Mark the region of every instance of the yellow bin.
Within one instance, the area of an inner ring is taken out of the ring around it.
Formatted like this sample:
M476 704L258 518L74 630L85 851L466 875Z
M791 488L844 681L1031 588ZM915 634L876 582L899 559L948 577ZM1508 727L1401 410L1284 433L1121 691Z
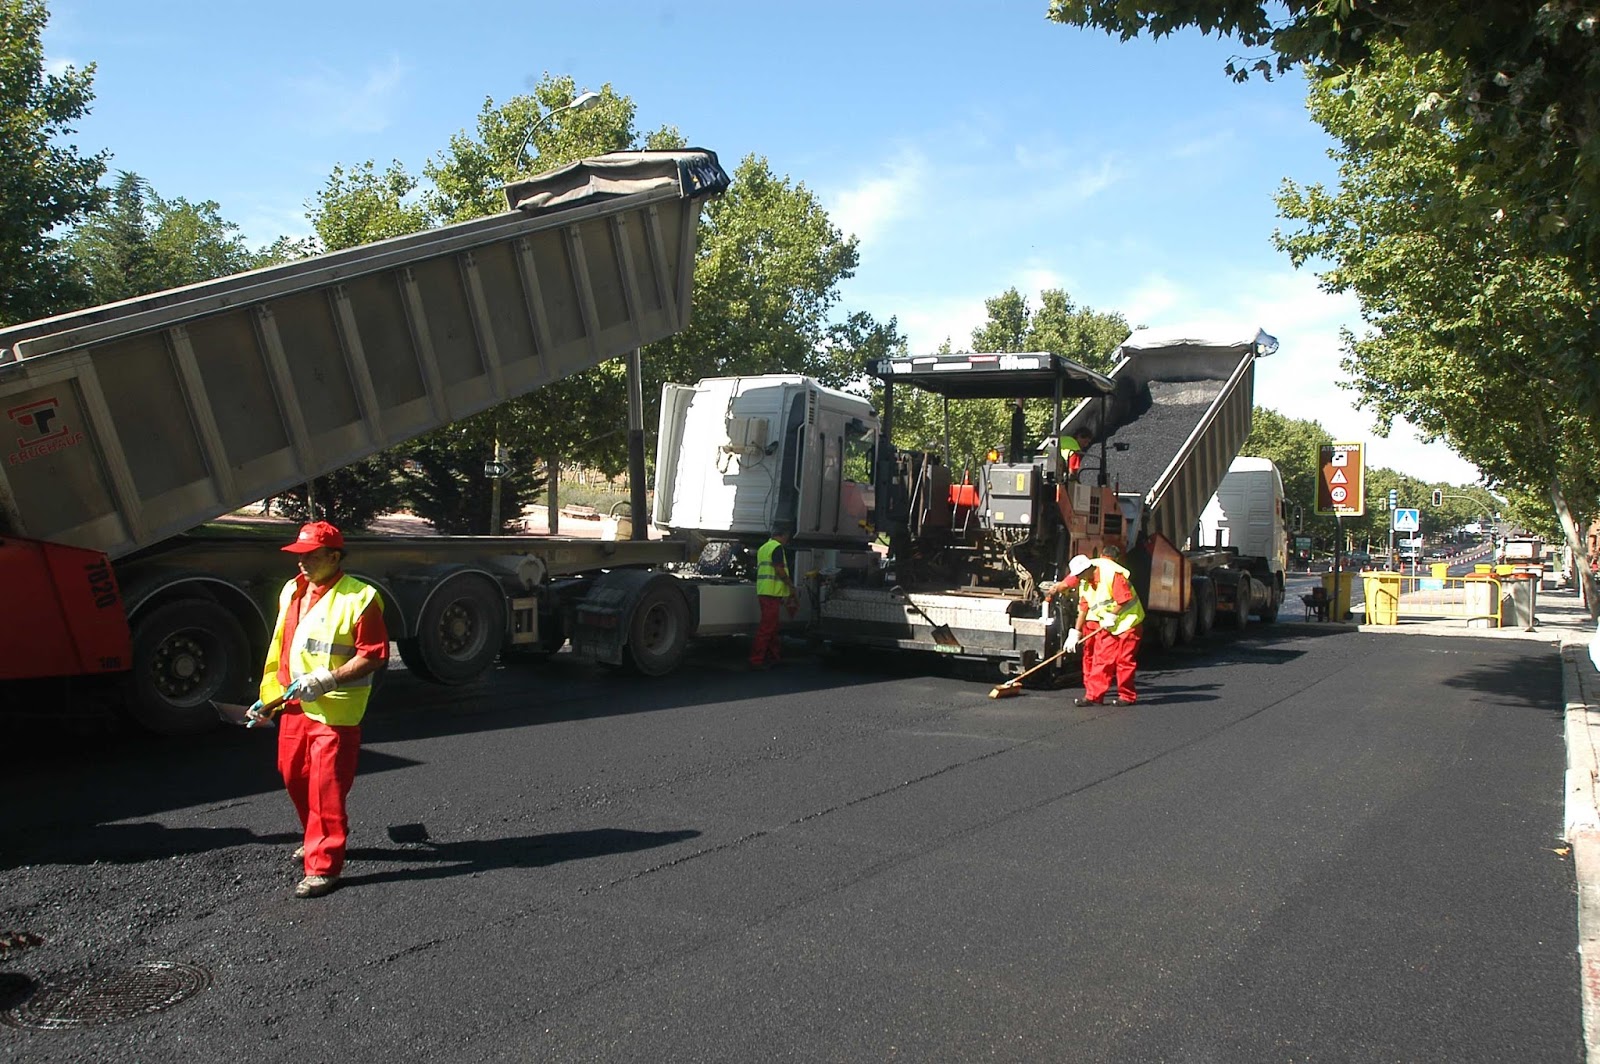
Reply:
M1431 569L1431 574L1434 579L1443 580L1448 579L1449 563L1432 563L1430 567Z
M1339 591L1336 597L1334 590L1334 574L1330 572L1322 574L1322 585L1329 604L1329 618L1336 621L1348 620L1353 589L1355 573L1348 570L1340 570Z
M1363 579L1367 623L1377 625L1396 625L1398 621L1398 603L1401 585L1401 574L1389 572L1364 572Z
M1474 565L1474 572L1477 574L1483 574L1487 575L1493 573L1494 565L1486 563L1478 563Z

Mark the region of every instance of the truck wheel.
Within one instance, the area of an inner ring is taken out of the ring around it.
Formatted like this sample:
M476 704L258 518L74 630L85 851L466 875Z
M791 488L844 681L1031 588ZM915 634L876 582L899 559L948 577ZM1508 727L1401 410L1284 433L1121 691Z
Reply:
M1217 609L1215 584L1208 579L1200 583L1196 589L1197 613L1196 621L1197 635L1203 638L1214 629Z
M492 666L504 643L506 620L504 596L481 577L459 576L448 580L432 594L422 612L416 637L416 649L421 668L414 668L408 659L407 665L423 677L444 685L458 685L470 682Z
M395 641L400 657L409 672L426 682L435 683L439 682L428 669L421 652L419 640L413 637Z
M625 660L629 670L645 676L660 676L672 671L680 661L687 647L690 631L689 611L681 593L671 582L663 580L653 584L644 592L630 618Z
M1156 647L1161 650L1169 650L1176 644L1178 629L1178 618L1172 615L1164 615L1150 618L1146 623L1148 634Z
M1249 618L1251 597L1253 593L1250 577L1241 573L1236 586L1235 595L1234 624L1241 632L1247 628Z
M1283 598L1283 591L1282 586L1274 582L1271 588L1268 605L1257 615L1263 623L1273 623L1277 620Z
M1178 619L1177 639L1180 643L1187 644L1193 641L1198 634L1199 616L1199 595L1197 591L1192 591L1188 605Z
M133 626L132 641L133 670L128 680L127 702L130 714L143 726L162 735L190 735L208 731L219 723L211 700L254 702L251 681L254 662L244 630L236 618L220 604L203 598L166 603L140 615Z

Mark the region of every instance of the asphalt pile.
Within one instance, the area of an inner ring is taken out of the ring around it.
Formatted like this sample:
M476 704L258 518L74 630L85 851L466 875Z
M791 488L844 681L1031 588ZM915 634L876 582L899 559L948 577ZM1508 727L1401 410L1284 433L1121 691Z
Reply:
M1226 382L1219 380L1178 382L1154 381L1150 383L1151 406L1145 413L1112 435L1106 445L1108 483L1119 486L1122 492L1146 494L1166 469L1222 390ZM1100 446L1095 444L1084 463L1091 476L1099 464ZM1126 450L1119 449L1119 444L1126 444Z

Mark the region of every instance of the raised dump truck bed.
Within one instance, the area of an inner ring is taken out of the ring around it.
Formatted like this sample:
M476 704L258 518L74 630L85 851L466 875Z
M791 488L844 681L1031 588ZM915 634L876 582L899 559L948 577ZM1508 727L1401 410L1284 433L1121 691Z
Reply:
M1277 341L1263 332L1241 339L1206 339L1188 330L1139 330L1118 349L1119 360L1109 376L1118 383L1120 406L1104 417L1096 404L1088 401L1075 409L1063 424L1066 435L1105 423L1111 431L1096 439L1085 458L1085 477L1097 477L1103 460L1107 482L1124 495L1135 495L1143 500L1143 532L1160 534L1177 547L1185 543L1250 432L1255 359L1276 351Z
M713 152L620 152L579 162L507 188L511 209L503 214L89 310L0 330L0 427L7 429L0 466L0 533L87 547L116 559L250 503L681 330L688 320L699 204L729 183Z

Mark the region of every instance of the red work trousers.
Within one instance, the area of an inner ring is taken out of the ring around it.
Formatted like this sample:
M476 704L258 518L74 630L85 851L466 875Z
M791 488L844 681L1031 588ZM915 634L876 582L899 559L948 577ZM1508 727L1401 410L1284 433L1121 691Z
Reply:
M279 714L278 767L303 828L305 875L336 876L343 871L348 833L346 799L356 775L361 733L359 725L331 726L308 718L296 707Z
M1101 627L1097 621L1085 620L1081 627L1082 635L1078 650L1080 658L1083 685L1087 694L1092 682L1091 677L1095 671L1094 653L1101 639L1096 639L1091 642L1088 638Z
M749 659L751 666L757 667L781 661L780 610L785 600L771 596L757 596L760 616Z
M1101 633L1086 650L1084 682L1085 700L1098 701L1104 698L1115 681L1117 698L1124 703L1134 703L1137 699L1134 682L1137 665L1136 657L1143 625L1137 625L1122 634L1113 634L1108 630Z

